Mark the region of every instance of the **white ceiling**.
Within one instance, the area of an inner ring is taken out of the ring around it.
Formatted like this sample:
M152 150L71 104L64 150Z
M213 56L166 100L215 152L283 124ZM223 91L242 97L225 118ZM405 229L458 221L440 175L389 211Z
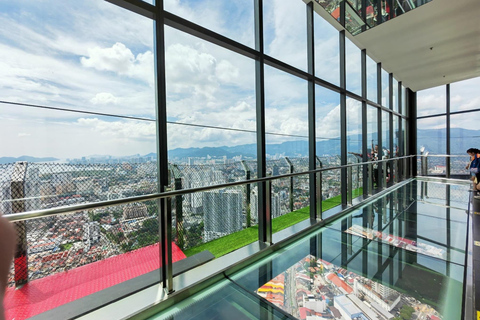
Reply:
M381 62L384 69L393 74L396 79L403 82L404 86L416 91L480 76L480 0L435 0L354 37L347 32L347 37L362 49L367 48L367 54L377 62Z

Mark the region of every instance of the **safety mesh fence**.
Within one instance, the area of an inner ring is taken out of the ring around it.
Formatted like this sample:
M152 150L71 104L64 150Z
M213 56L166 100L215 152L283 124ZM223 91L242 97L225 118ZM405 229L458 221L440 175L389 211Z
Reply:
M419 175L436 176L446 176L447 162L445 157L431 155L427 156L417 157L417 171ZM467 177L470 173L469 166L470 160L467 155L453 155L449 157L450 159L450 176L456 176Z
M158 243L158 211L157 201L146 201L18 222L15 225L20 245L9 279L9 285L29 281L129 252L148 247ZM157 165L152 163L85 164L31 163L0 164L0 211L5 215L22 212L133 197L157 192ZM253 183L247 185L186 194L172 198L170 202L173 220L172 230L174 243L184 252L210 241L258 224L258 186ZM220 164L199 165L169 164L170 190L187 189L237 181L244 181L257 178L257 163L249 160ZM293 186L289 178L272 182L272 218L291 212L292 198L294 210L308 206L308 175L293 178ZM289 173L308 170L308 158L267 160L267 175L272 176ZM327 199L340 194L340 174L327 172L322 176L327 180L323 184L323 198ZM323 167L339 165L338 157L321 159Z

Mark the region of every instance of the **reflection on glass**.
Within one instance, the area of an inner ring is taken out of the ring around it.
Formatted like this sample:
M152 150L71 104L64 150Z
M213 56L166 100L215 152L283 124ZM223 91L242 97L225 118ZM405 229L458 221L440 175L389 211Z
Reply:
M294 0L283 0L281 1L264 1L264 33L265 53L269 55L302 70L307 70L307 39L306 6L302 1Z
M340 61L339 58L339 32L330 23L325 20L318 14L314 14L315 56L315 75L320 78L337 85L339 85L339 79L340 75L339 66Z
M441 114L446 112L446 86L440 86L434 88L423 90L417 92L417 116L425 116L430 115Z
M361 85L361 52L359 48L352 42L347 38L345 39L346 49L346 89L359 95L361 95L362 88Z

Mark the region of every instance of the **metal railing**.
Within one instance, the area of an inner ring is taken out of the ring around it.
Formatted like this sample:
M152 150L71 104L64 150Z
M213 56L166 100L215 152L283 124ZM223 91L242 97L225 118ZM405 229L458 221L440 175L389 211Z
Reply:
M292 172L291 164L299 161L287 161L289 173L274 175L269 177L250 179L245 169L245 180L198 187L177 189L175 182L179 183L180 175L172 166L172 187L170 191L85 203L75 203L65 206L18 212L29 198L19 193L17 197L9 201L14 211L5 217L17 226L17 232L24 232L19 236L24 242L16 256L15 267L12 277L17 285L31 280L136 249L146 245L163 243L158 266L165 265L164 286L168 291L172 291L172 240L184 248L195 244L184 234L191 233L191 238L206 236L205 222L202 230L192 225L188 226L187 220L178 211L184 209L187 196L202 194L202 202L216 202L224 193L229 204L242 201L238 195L240 189L251 185L264 187L267 192L266 207L271 209L267 212L256 212L272 218L275 185L280 181L295 181L308 179L316 176L317 200L320 204L315 210L317 219L322 219L321 201L325 199L323 190L327 184L324 177L332 177L331 172L347 170L347 193L338 204L352 205L354 186L359 186L359 176L351 169L365 167L368 176L360 182L365 185L364 181L369 181L367 190L363 190L363 195L370 196L375 188L384 189L390 184L411 176L408 163L415 156L409 156L383 160L325 167L321 160L317 158L320 169ZM28 241L35 243L36 235L42 238L45 234L50 235L49 239L58 239L47 243L39 243L38 247L27 246ZM93 249L88 257L79 257L77 253L86 248ZM271 241L271 223L266 228ZM224 214L229 211L224 208L222 219L226 221ZM221 232L213 230L213 234L222 236ZM244 164L244 168L249 168L253 164ZM42 271L37 266L47 266ZM11 187L16 186L13 178ZM339 174L334 175L339 180Z

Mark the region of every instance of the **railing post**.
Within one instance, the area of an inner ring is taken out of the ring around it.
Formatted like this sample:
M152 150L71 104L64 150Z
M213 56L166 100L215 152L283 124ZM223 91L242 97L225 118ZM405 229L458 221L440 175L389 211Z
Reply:
M17 235L17 244L14 256L14 274L15 286L18 287L28 282L28 262L27 239L27 234L26 221L19 221L14 223L14 227ZM12 213L18 213L25 212L25 181L27 165L27 162L16 162L12 173L11 186L12 210Z
M322 194L322 172L317 172L316 178L317 184L316 197L317 201L316 202L317 206L316 210L317 216L317 220L322 220L322 211L323 213L322 202L323 199Z
M352 194L353 190L352 189L353 185L352 181L353 177L352 172L352 167L350 166L348 167L347 168L347 205L352 205Z
M399 168L398 164L399 160L397 159L395 159L394 162L394 167L392 171L394 172L391 173L393 178L393 182L394 184L398 183L398 168Z
M251 211L250 207L251 197L250 199L251 188L250 184L246 184L245 186L246 212L246 225L247 227L251 227ZM245 161L244 160L241 162L244 168L245 172L245 180L247 181L251 179L251 172L248 167Z
M160 246L159 244L160 254L161 264L160 264L162 287L164 291L167 295L174 292L173 285L173 277L172 254L172 223L171 202L171 198L166 198L158 200L159 207L164 209L159 211Z
M175 197L175 212L176 220L175 218L176 230L177 244L181 250L184 250L185 241L184 237L183 218L183 195L179 195ZM175 178L175 190L179 190L183 189L182 184L182 179L180 178Z
M426 153L425 158L425 175L428 176L428 157Z
M289 206L290 212L293 212L294 208L293 202L294 184L294 177L290 177L289 196ZM294 168L293 164L288 157L284 157L287 162L289 166L289 173L294 173Z
M386 182L387 174L387 163L388 162L384 161L382 162L381 163L381 173L382 189L386 189L387 187L387 180Z
M373 164L370 163L366 166L368 166L368 172L369 174L367 180L367 193L369 196L372 195L374 176L373 168Z

